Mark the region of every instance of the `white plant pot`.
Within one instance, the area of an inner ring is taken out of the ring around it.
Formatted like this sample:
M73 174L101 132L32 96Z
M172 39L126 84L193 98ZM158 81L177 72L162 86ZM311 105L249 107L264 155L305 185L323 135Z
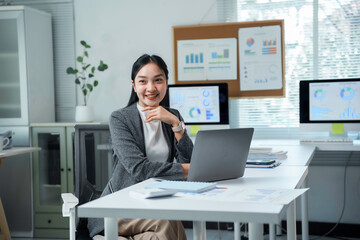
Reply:
M76 106L75 117L75 121L78 122L92 122L94 117L93 110L91 106Z

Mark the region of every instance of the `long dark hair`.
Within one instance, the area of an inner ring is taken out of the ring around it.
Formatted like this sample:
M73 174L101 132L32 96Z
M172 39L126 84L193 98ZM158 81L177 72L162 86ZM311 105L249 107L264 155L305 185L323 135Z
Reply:
M131 76L131 80L135 82L135 78L140 69L145 65L151 62L155 63L164 73L167 81L168 79L168 71L167 66L163 59L159 56L155 55L144 54L137 59L133 65L132 70ZM132 91L127 106L129 106L136 102L138 102L139 99L133 87L132 86ZM160 104L160 105L164 105L163 100Z

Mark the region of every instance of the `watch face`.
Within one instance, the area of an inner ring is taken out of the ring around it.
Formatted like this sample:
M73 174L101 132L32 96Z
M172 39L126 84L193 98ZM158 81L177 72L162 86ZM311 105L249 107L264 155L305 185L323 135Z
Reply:
M183 121L180 121L178 126L171 129L175 132L179 132L185 129L185 125Z
M186 127L185 124L183 121L182 121L181 120L181 125L183 131Z

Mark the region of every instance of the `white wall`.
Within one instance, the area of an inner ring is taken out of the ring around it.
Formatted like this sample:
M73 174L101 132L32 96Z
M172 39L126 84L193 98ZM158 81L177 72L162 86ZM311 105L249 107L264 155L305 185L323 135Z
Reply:
M216 0L118 0L75 0L75 30L77 55L81 54L80 40L85 40L92 47L88 52L97 63L101 59L109 65L109 70L97 74L100 83L90 97L89 104L94 107L95 121L107 121L111 112L125 106L130 95L131 87L131 68L134 61L141 55L145 53L156 54L162 57L168 65L169 71L169 83L174 83L172 35L172 26L213 23L217 22ZM82 94L78 93L78 105L83 103Z

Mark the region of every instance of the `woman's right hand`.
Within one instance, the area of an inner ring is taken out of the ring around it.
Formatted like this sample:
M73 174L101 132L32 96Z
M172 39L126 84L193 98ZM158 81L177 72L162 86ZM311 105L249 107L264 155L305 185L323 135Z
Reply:
M183 177L186 178L187 178L189 171L190 167L190 163L183 163L182 165L181 163L183 170Z

